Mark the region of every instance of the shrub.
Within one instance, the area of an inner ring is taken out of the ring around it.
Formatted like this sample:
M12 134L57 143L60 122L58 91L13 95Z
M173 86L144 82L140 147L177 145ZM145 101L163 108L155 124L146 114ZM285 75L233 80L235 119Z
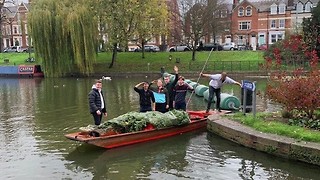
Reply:
M292 113L294 118L298 118L297 114L304 113L310 119L316 119L317 116L314 116L315 111L320 108L320 72L318 66L318 57L316 51L309 51L306 45L303 41L301 35L292 35L287 39L283 40L273 47L265 57L266 62L265 67L270 69L273 68L270 78L267 84L266 93L268 98L283 105L286 111L291 112L294 110L299 113ZM288 65L295 65L292 70L288 69ZM307 68L303 65L306 63L309 64Z

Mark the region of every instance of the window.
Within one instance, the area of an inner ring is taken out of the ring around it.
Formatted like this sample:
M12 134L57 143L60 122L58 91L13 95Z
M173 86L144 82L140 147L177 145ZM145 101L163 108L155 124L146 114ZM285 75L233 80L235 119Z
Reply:
M271 14L277 14L277 5L276 4L272 4L270 8L271 10Z
M272 44L276 42L284 39L284 32L273 32L271 33L270 34L270 40Z
M276 34L271 34L271 42L273 43L277 42L277 38L276 40L277 36Z
M239 22L239 30L247 30L251 29L251 22Z
M252 7L250 6L249 5L246 9L246 16L251 16L252 14Z
M6 29L6 33L7 35L11 35L11 30L10 26L7 26Z
M217 12L213 12L213 16L216 18L220 18L221 14L220 16L221 12L219 11L215 11ZM200 19L200 18L199 17L199 19Z
M244 8L243 7L239 7L238 14L238 16L244 16Z
M13 29L13 34L18 34L18 30L17 26L14 26Z
M311 12L313 6L311 2L307 2L305 6L305 12Z
M240 45L244 45L245 43L245 39L243 35L239 35L238 38L238 43L236 44Z
M278 34L277 37L277 41L279 41L283 39L283 34Z
M285 28L285 19L280 19L279 22L279 28Z
M28 27L26 23L25 26L25 33L28 34Z
M276 20L271 20L270 27L272 29L276 28Z
M221 13L221 18L226 18L227 16L227 10L222 10Z
M279 7L279 14L285 14L286 7L285 4L280 4Z
M303 11L303 5L300 1L296 6L296 10L298 13L302 13Z

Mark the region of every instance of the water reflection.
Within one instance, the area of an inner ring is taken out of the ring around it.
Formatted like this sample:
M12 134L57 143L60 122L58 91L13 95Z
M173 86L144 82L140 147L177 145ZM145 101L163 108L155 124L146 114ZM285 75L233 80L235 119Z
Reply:
M192 133L153 142L109 150L102 149L72 141L64 138L64 134L77 131L79 127L94 123L89 113L87 95L93 83L93 79L77 79L73 78L57 79L53 78L39 79L8 79L2 78L0 82L0 129L2 133L0 137L0 166L4 179L132 179L235 179L271 179L281 177L315 178L317 174L314 167L304 164L272 157L237 145L206 133ZM112 78L112 81L105 81L102 88L106 93L107 104L109 119L130 111L139 111L138 94L133 89L134 85L146 79L145 78ZM188 108L196 110L205 109L206 103L203 98L193 95ZM222 91L232 93L239 98L240 88L233 86L225 86ZM262 110L277 107L259 98L258 103ZM258 89L263 87L263 84L257 85ZM204 80L201 84L208 84Z
M198 135L199 133L195 132L193 133L189 133L184 136L179 136L152 142L139 144L134 146L128 146L116 149L113 149L106 151L99 148L93 148L92 146L84 145L80 146L66 156L66 159L73 163L66 165L69 169L78 171L79 167L83 170L93 171L94 179L101 179L105 178L112 179L136 179L149 177L149 178L160 172L167 172L169 175L172 170L176 172L184 171L183 170L189 163L185 160L186 152L185 148L188 144L191 138ZM174 173L174 177L183 177L183 175L178 173ZM168 179L167 175L162 175L161 179ZM85 157L80 159L79 157Z
M207 133L207 138L211 149L212 149L218 153L220 158L223 159L226 164L237 164L238 166L237 172L242 179L295 179L299 177L303 179L318 179L317 171L319 173L319 167L301 162L295 161L273 156L268 154L249 149L242 146L229 141L227 142L223 139L211 133Z

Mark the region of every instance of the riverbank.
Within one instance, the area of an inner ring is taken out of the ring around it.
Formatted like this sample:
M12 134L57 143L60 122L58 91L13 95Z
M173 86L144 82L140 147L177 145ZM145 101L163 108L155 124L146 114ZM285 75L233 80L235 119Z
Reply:
M159 71L145 72L99 72L90 74L89 77L93 77L98 78L103 76L114 77L146 77L144 76L153 77L158 77L161 75L160 71L160 67ZM228 72L229 76L246 77L266 78L269 75L268 72L261 71L243 72L238 71L236 72ZM179 69L179 73L187 78L198 77L201 70L197 71L180 71ZM69 73L65 75L67 76L65 77L88 77L80 73ZM208 71L206 72L213 73L221 73L222 71ZM171 73L171 69L167 71L167 72Z
M252 148L256 150L265 152L274 155L304 162L320 166L320 144L311 142L301 141L295 139L277 135L260 132L253 129L238 122L230 120L225 116L210 115L208 118L207 130L211 132L216 134L224 138L247 147Z
M142 57L142 53L128 52L123 52L117 53L117 58L110 69L110 65L112 62L112 53L109 52L97 53L96 60L93 64L93 72L89 75L113 74L116 76L120 73L123 74L132 73L130 74L139 73L158 73L163 66L168 72L173 71L173 66L177 65L180 72L199 72L206 64L204 71L207 72L219 72L223 71L232 72L261 72L261 66L264 62L263 55L264 51L214 51L209 57L210 51L203 51L201 52L196 52L196 60L191 60L192 56L192 52L160 52L154 53L146 52L143 59ZM27 62L28 57L34 57L34 54L29 55L28 53L0 53L0 65L5 66L27 64L37 64L42 65L42 62L39 58L32 62ZM68 74L80 74L79 68L75 64L70 66L70 70Z

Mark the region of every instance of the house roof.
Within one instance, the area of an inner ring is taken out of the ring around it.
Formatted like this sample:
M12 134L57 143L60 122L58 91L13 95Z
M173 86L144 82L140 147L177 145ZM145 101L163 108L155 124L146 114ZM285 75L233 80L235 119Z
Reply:
M300 2L304 4L306 4L308 1L312 3L312 4L316 4L320 1L318 0L293 0L294 5L296 2Z
M270 11L270 7L273 3L274 4L278 5L282 3L286 4L286 9L289 10L294 10L296 2L300 2L304 4L308 3L306 2L311 2L314 6L318 4L319 0L243 0L243 1L236 5L235 8L242 4L242 3L247 2L254 6L259 12Z
M256 8L257 6L257 8L259 12L270 11L270 6L273 4L279 5L280 4L284 4L282 3L286 4L288 10L289 6L288 5L288 0L280 0L282 1L274 0L265 0L267 1L252 2L252 3Z
M24 6L25 6L28 11L30 7L30 4L26 3L23 3L23 1L20 5L6 6L3 8L3 12L5 13L8 18L14 18L16 15L18 11L19 7Z

